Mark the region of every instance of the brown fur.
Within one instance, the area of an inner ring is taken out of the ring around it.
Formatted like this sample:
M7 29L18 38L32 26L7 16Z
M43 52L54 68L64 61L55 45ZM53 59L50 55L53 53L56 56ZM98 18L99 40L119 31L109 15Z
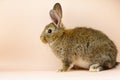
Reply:
M61 21L62 15L61 7L59 3L56 3L53 9L50 13L51 17L51 18L53 21L53 22L47 25L44 30L42 34L41 33L41 38L42 42L47 43L49 44L52 50L57 57L62 61L63 65L62 69L59 70L62 71L67 71L73 67L75 65L80 66L84 66L85 63L85 67L82 67L88 69L91 71L100 71L104 69L107 69L115 67L116 63L117 51L116 47L112 40L109 39L105 34L100 31L91 28L81 27L77 27L73 29L65 29L64 26ZM84 63L80 62L84 65L79 65L77 64L79 60L83 61ZM48 33L48 30L52 30L52 32L50 33ZM55 9L54 9L56 5L57 5L57 8ZM96 67L94 70L93 67ZM55 12L56 9L57 11ZM59 10L57 10L58 8ZM59 15L56 15L57 14Z

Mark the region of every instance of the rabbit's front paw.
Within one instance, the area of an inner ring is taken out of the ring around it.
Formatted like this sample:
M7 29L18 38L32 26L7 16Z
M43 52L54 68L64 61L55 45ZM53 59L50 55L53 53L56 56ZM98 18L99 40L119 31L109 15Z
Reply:
M66 72L68 70L63 68L62 69L58 69L57 72Z
M104 69L98 64L94 64L90 66L89 71L92 72L98 72Z

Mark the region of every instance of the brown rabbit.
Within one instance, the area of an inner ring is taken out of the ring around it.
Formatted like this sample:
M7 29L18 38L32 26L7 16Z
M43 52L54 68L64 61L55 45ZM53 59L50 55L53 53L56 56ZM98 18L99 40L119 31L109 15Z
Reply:
M100 31L91 28L81 27L77 27L73 29L65 29L64 25L62 23L62 9L60 4L58 3L56 3L53 8L54 9L50 10L50 16L53 22L52 22L46 26L43 32L40 37L40 38L44 43L48 43L55 55L62 61L63 65L61 69L58 70L61 71L66 71L70 70L73 66L78 66L87 69L89 69L89 71L94 71L94 72L103 70L112 68L116 66L116 64L117 50L115 45L105 34Z

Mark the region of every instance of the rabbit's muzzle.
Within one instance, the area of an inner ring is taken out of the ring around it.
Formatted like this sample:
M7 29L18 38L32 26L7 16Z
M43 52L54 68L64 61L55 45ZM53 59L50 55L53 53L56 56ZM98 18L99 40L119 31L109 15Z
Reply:
M41 34L40 39L43 43L48 43L48 42L45 37L46 36L42 36Z

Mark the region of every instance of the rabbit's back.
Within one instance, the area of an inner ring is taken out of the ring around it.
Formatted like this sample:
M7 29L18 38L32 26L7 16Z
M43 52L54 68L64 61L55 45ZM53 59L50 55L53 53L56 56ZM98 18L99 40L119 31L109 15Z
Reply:
M82 27L78 27L74 29L65 30L64 35L63 33L63 37L62 35L61 38L63 41L64 42L68 43L74 46L77 44L84 44L82 45L86 44L88 45L86 45L88 48L89 44L94 43L97 45L106 44L107 43L111 43L112 42L105 34L100 31L90 28Z
M94 29L82 27L83 28L75 28L74 30L74 34L71 36L74 36L74 40L76 45L78 41L78 45L79 44L83 44L85 49L86 46L86 51L88 48L88 51L90 49L95 49L100 47L104 48L103 49L104 50L108 49L112 49L110 50L114 49L112 50L116 52L114 53L117 53L117 50L115 44L111 41L113 40L110 40L108 36L107 36L102 32ZM93 53L94 50L93 51L91 50L89 51L92 51ZM105 46L107 47L104 49ZM75 33L75 37L74 35ZM75 41L76 39L77 41Z
M107 55L111 53L112 57L115 57L112 59L116 59L115 56L116 58L117 50L115 44L111 41L113 40L110 40L108 36L106 36L103 32L90 28L82 27L78 27L74 29L70 36L68 40L68 44L71 44L71 49L74 48L74 52L78 53L78 55L86 54L88 54L89 58L91 55L94 56L105 55L103 54ZM86 56L88 55L84 55Z

